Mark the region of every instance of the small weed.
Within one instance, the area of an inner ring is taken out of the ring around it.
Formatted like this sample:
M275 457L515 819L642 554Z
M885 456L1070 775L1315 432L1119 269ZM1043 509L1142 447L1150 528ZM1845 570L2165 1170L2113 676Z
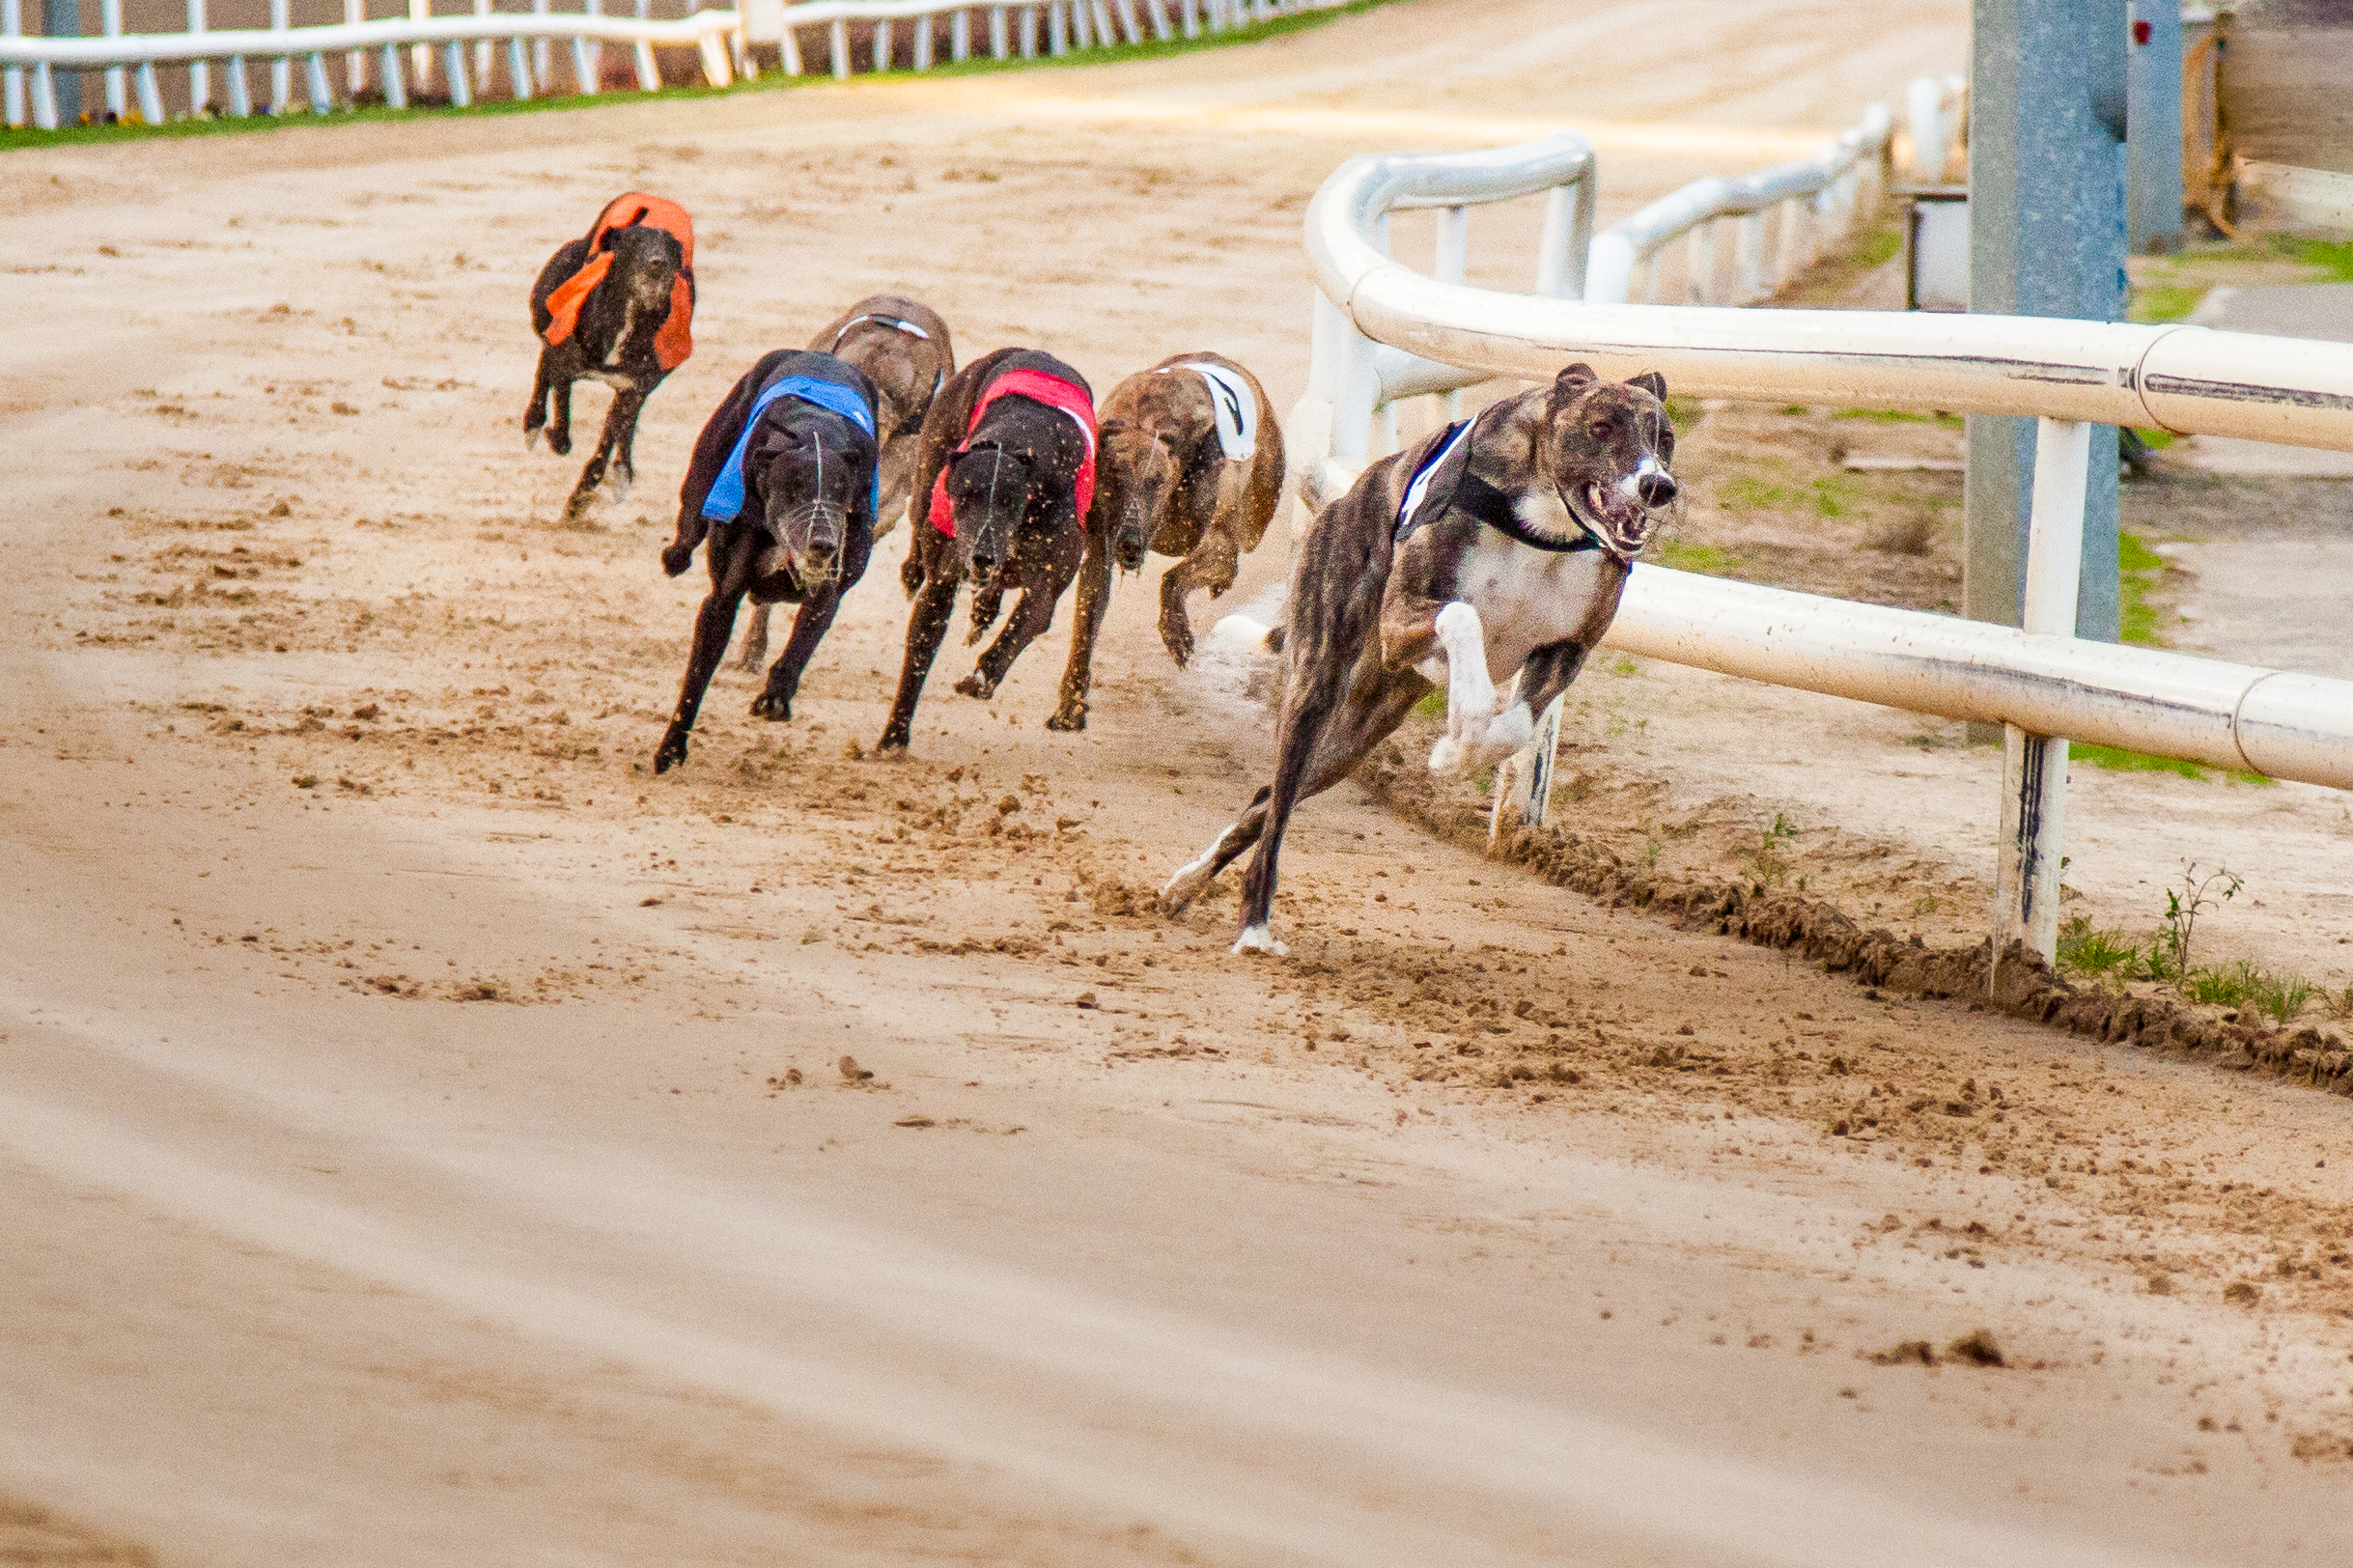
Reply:
M2134 433L2150 450L2166 450L2178 438L2175 434L2168 430L2147 428L2134 428Z
M1904 743L1926 750L1940 749L1947 743L1946 737L1930 734L1921 734L1907 738Z
M2197 862L2185 862L2184 878L2178 887L2168 886L2163 920L2151 957L2151 971L2161 979L2166 972L2184 980L2191 974L2190 957L2195 926L2201 913L2232 899L2244 886L2244 879L2224 867L2200 879Z
M1781 406L1779 411L1782 415L1792 417L1804 417L1809 415L1811 410L1807 406L1798 405L1790 405Z
M2329 241L2308 240L2295 244L2295 259L2303 265L2322 269L2331 281L2353 282L2353 241Z
M2125 977L2139 968L2143 960L2142 948L2126 939L2120 930L2095 930L2087 916L2077 915L2065 922L2060 929L2057 949L2058 962L2063 967L2092 978Z
M1442 719L1445 714L1447 705L1446 692L1442 687L1427 694L1415 704L1413 711L1415 714L1432 719Z
M2323 988L2300 975L2259 971L2251 998L2257 1009L2283 1026L2299 1016L2314 1001L2327 995Z
M2242 961L2234 966L2201 966L2190 973L2182 982L2182 990L2194 1001L2203 1004L2227 1007L2237 1007L2250 1000L2255 992L2255 972L2252 964Z
M1639 665L1631 657L1621 656L1607 666L1608 673L1620 677L1632 677L1639 673Z
M2163 617L2160 608L2149 601L2171 565L2135 533L2120 532L2118 549L2121 640L2134 645L2165 646L2159 628Z
M1784 814L1777 812L1772 822L1761 829L1757 845L1746 854L1751 874L1760 890L1784 881L1792 868L1790 862L1779 852L1797 837L1799 831Z

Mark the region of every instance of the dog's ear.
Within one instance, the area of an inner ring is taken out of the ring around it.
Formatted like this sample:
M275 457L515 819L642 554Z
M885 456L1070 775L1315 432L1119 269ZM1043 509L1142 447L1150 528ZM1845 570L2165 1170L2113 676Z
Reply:
M1647 371L1629 378L1627 384L1643 389L1663 403L1667 396L1667 386L1662 375L1654 371Z
M1574 397L1599 379L1597 372L1588 364L1581 361L1570 365L1559 373L1555 383L1555 393L1561 397Z

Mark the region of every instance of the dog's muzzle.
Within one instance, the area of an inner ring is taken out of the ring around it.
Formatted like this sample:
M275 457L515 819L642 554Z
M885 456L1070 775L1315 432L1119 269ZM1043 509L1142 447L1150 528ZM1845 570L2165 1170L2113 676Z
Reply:
M847 522L845 512L821 502L798 507L786 520L786 553L792 558L795 575L805 584L829 583L838 574Z
M1131 506L1126 511L1114 535L1113 546L1115 559L1121 571L1135 572L1143 566L1147 553L1148 542L1144 517L1141 508Z

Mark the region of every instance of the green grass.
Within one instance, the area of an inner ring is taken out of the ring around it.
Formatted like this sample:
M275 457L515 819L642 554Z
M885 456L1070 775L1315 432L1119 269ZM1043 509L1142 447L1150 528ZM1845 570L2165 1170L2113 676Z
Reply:
M2071 742L2069 751L2070 762L2115 770L2131 771L2171 772L2189 779L2203 780L2211 770L2192 762L2081 742ZM2232 782L2255 785L2269 785L2275 781L2263 775L2236 770L2227 770L2224 775Z
M1857 477L1840 474L1819 477L1801 487L1751 474L1736 474L1726 479L1718 491L1719 499L1731 510L1810 511L1824 518L1841 518L1864 497L1864 489Z
M2134 432L2147 447L2153 450L2163 450L2171 446L2178 438L2174 433L2166 430L2135 427Z
M1447 692L1442 687L1427 694L1415 705L1414 713L1426 718L1439 719L1444 715L1447 706Z
M2143 960L2141 947L2125 938L2121 930L2093 930L2087 917L2079 915L2069 919L2061 928L2056 948L2059 966L2095 979L2115 975L2124 979L2140 971Z
M2129 644L2155 647L2167 645L2160 630L2165 613L2150 599L2170 565L2136 533L2119 532L2118 543L2120 640Z
M1713 575L1729 575L1741 565L1729 552L1713 546L1687 544L1671 540L1663 540L1656 546L1656 557L1659 564L1674 570Z
M478 102L467 107L338 108L323 116L301 111L276 117L261 114L240 118L180 119L164 124L76 125L52 131L0 127L0 153L24 149L271 131L355 124L545 113L631 103L710 98L833 82L820 50L803 55L815 68L795 78L767 68L756 81L740 81L725 89L697 84L666 87L650 94L622 88L599 95L569 95ZM1082 67L1120 61L1153 60L1261 41L1316 28L1333 19L1396 4L1399 0L1356 0L1329 10L1279 17L1194 39L1073 50L1063 57L940 63L922 74L908 70L855 74L853 81L977 75L1019 70Z
M1852 248L1853 259L1861 267L1869 268L1879 266L1895 258L1903 250L1904 237L1900 228L1891 225L1873 229L1859 238Z
M2300 264L2324 270L2328 281L2353 282L2353 241L2332 241L2305 240L2295 244L2295 258Z
M2284 1026L2325 994L2323 988L2299 975L2269 971L2243 960L2230 965L2195 967L2183 983L2183 990L2195 1001L2211 1005L2252 1008Z
M2126 319L2134 322L2156 323L2179 321L2189 316L2204 297L2210 286L2205 284L2156 283L2137 287L2131 291Z
M1940 428L1958 431L1965 427L1965 419L1961 415L1943 412L1924 412L1901 409L1845 409L1835 413L1833 418L1843 421L1861 421L1882 424L1914 423L1933 424Z

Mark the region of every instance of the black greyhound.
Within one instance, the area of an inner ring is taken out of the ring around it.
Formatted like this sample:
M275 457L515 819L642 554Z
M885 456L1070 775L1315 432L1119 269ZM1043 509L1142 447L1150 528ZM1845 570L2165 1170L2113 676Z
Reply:
M914 711L964 580L974 583L972 643L995 622L1005 590L1018 587L1022 595L1007 625L956 690L982 699L992 696L1022 651L1050 627L1055 604L1078 574L1092 499L1096 440L1091 391L1079 373L1042 350L999 349L957 373L936 398L925 422L914 479L915 514L903 581L912 599L903 672L880 748L907 747Z
M690 355L694 294L692 227L683 208L662 199L632 192L608 204L586 238L562 245L546 264L531 291L533 330L543 341L534 386L523 421L527 447L535 444L544 425L551 450L562 456L571 452L571 400L573 383L585 378L605 381L615 393L596 447L565 507L567 519L583 514L610 466L619 495L625 495L633 480L633 435L645 402L667 375Z
M874 535L878 448L873 383L856 368L828 354L784 350L768 354L739 382L701 432L682 491L676 541L661 553L664 571L676 576L689 566L695 543L708 533L707 564L713 587L701 606L679 702L654 760L658 774L686 760L688 738L709 682L724 656L742 599L800 603L791 638L750 709L756 716L785 721L806 664L836 614L842 596L858 581L869 564Z
M889 535L910 496L922 426L933 400L955 369L952 342L945 322L922 303L899 295L880 294L862 299L810 339L810 350L833 353L866 373L879 396L881 499L878 506L877 540ZM739 656L739 667L757 670L767 655L770 605L755 604Z
M1575 364L1549 385L1498 402L1471 419L1368 466L1344 496L1323 510L1300 548L1280 640L1285 662L1274 780L1202 855L1179 870L1161 893L1163 909L1178 912L1230 861L1257 845L1245 883L1238 951L1284 951L1269 929L1282 833L1294 805L1338 783L1443 678L1449 697L1447 730L1430 754L1432 770L1457 773L1512 754L1530 740L1534 717L1569 686L1613 618L1633 560L1650 537L1655 512L1677 497L1664 379L1649 372L1623 383L1602 382L1588 365ZM1498 682L1514 682L1509 705L1498 714Z

